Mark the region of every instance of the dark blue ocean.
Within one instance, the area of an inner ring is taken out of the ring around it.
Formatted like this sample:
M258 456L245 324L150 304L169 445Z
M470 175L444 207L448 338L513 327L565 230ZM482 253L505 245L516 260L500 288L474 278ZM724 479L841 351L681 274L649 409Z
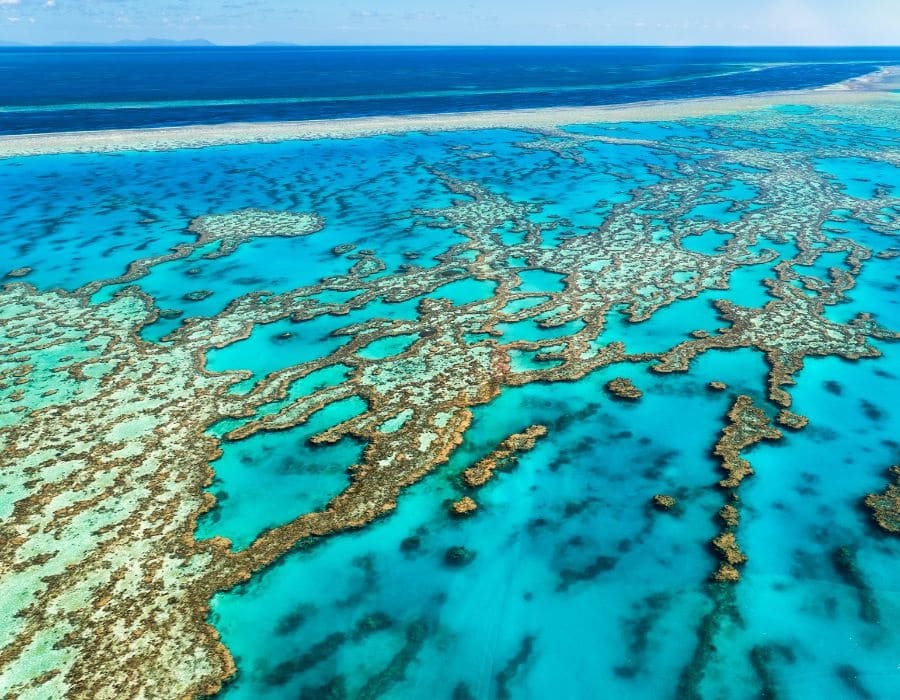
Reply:
M606 104L815 87L847 79L900 60L900 48L748 48L546 47L365 47L160 47L59 48L0 48L0 133L25 133L250 121L291 120L400 114Z

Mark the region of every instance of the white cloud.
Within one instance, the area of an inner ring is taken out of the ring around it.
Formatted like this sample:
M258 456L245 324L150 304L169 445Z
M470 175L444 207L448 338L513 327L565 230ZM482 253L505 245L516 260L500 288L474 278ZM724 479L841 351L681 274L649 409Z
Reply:
M0 6L7 5L18 5L20 1L21 0L0 0Z

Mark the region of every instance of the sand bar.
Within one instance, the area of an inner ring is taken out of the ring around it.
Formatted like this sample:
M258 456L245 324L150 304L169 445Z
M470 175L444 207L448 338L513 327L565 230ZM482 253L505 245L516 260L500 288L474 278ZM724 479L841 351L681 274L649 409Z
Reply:
M824 88L763 93L741 96L713 97L611 105L487 111L273 122L251 122L154 128L67 132L0 136L0 158L69 153L90 153L120 151L149 151L326 138L349 138L403 133L412 131L431 132L498 128L535 129L594 123L662 121L730 114L781 105L835 105L900 102L900 66L891 66L872 73Z

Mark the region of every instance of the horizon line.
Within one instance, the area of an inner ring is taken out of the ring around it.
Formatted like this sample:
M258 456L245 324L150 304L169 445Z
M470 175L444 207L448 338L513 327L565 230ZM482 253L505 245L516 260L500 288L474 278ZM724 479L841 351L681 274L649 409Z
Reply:
M126 39L99 41L71 42L63 41L48 43L0 42L0 49L31 48L91 48L104 47L128 49L133 48L342 48L400 48L423 49L460 48L637 48L672 49L707 48L742 49L762 48L769 49L900 49L900 44L770 44L664 43L649 44L625 43L621 44L609 43L598 44L578 43L569 44L559 43L540 44L536 43L508 44L424 43L420 44L404 43L371 43L367 44L351 43L301 43L285 41L269 40L247 43L217 43L203 38L183 39Z

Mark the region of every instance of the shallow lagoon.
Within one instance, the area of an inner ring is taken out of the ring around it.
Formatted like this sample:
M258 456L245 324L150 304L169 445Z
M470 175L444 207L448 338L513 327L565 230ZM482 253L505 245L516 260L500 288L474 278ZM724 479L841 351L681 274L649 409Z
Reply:
M224 697L668 697L751 697L776 690L786 696L889 697L900 681L891 651L897 648L900 602L895 575L899 540L877 530L860 499L884 487L887 466L898 461L899 346L881 341L877 360L808 359L790 392L810 426L748 451L756 473L741 487L739 539L749 560L737 585L709 583L717 560L708 543L718 532L721 469L711 454L735 395L748 395L773 418L778 407L768 400L765 357L755 348L705 351L682 373L654 373L655 359L605 367L575 381L508 386L482 406L448 462L402 493L396 510L364 528L305 543L253 579L213 598L211 618L239 669ZM333 250L345 242L376 251L388 276L411 263L428 269L466 238L451 226L422 225L464 195L448 191L436 173L473 181L528 207L527 221L547 228L538 247L552 251L574 237L612 235L601 228L647 187L700 174L678 172L681 163L729 149L769 149L786 155L814 148L881 149L886 127L864 123L833 129L829 115L808 112L792 133L779 120L799 116L783 110L739 123L729 117L685 123L572 128L571 134L624 136L662 145L577 141L567 147L577 158L532 143L540 135L500 130L115 155L41 157L0 162L0 221L11 234L0 239L3 258L35 269L23 279L41 288L71 289L120 274L128 262L191 240L186 228L195 216L251 208L320 212L327 222L323 231L300 238L251 240L224 258L207 259L200 248L188 258L160 264L134 283L180 318L156 320L141 332L157 343L191 316L212 316L247 291L287 292L345 272L358 252ZM199 520L197 537L227 536L241 550L267 529L326 505L348 482L347 468L359 461L364 446L348 436L333 445L310 445L307 439L367 409L356 397L323 408L302 425L223 444L211 490L220 503ZM416 320L422 296L470 308L498 293L491 280L448 280L445 285L403 302L375 299L345 314L255 325L245 339L207 354L209 371L251 371L235 390L248 391L268 373L313 362L351 341L340 329L372 319ZM660 353L725 325L714 301L759 309L776 298L763 282L798 252L789 230L747 248L773 255L728 272L729 288L685 293L634 324L619 306L605 317L595 348L619 341L632 353ZM564 339L586 327L581 319L551 325L555 308L513 321L566 288L566 274L529 268L513 292L529 294L501 306L501 342ZM737 224L757 207L776 206L740 178L758 168L706 170L718 179L708 195L729 201L645 213L664 218L657 235L693 220L711 228ZM897 330L896 257L866 260L853 288L824 315L841 323L864 311ZM466 520L450 516L449 505L467 492L458 475L508 436L537 423L548 426L548 436L477 492L478 511ZM900 169L856 155L815 161L852 197L890 196L900 184ZM822 229L884 253L897 238L852 219L825 221ZM684 238L683 248L711 258L729 256L729 237L714 233ZM293 384L291 399L344 381L341 367ZM630 378L645 395L633 404L612 399L604 385L619 376ZM409 346L399 337L375 342L356 354L369 361L392 357ZM825 280L843 258L827 252L811 266L793 264L796 274ZM526 232L512 227L496 233L516 266ZM555 364L526 348L512 358L515 372ZM649 505L654 493L672 494L678 505L666 513ZM334 291L309 294L324 303L344 303ZM243 421L232 419L209 430L219 436ZM214 292L199 302L184 297L200 288ZM110 299L118 285L96 292L94 302ZM469 332L470 343L485 342L485 333ZM710 381L725 382L725 391L710 391Z

